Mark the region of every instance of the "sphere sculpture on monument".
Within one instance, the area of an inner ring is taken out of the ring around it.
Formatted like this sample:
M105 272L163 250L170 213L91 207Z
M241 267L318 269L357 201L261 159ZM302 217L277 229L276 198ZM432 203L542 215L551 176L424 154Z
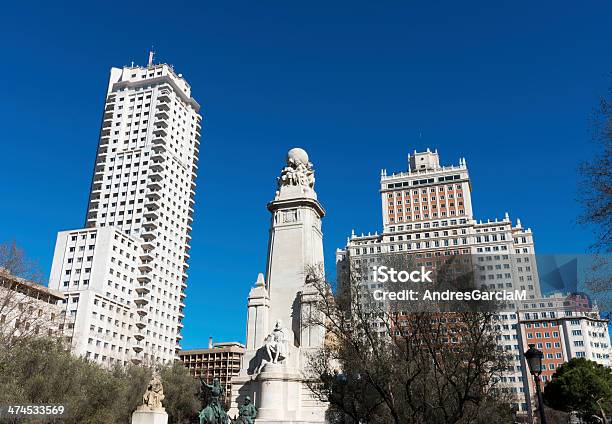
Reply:
M315 181L313 166L309 161L309 157L305 150L298 148L291 148L287 154L286 162L286 166L282 169L281 174L278 178L278 184L279 190L284 186L300 186L304 189L308 188L313 190Z

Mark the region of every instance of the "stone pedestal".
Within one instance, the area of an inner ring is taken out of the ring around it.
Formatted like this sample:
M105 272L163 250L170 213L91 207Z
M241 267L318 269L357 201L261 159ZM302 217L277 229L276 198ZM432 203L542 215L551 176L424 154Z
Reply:
M257 422L268 420L281 420L286 422L296 420L297 411L299 408L300 390L299 383L301 379L299 373L294 370L290 370L280 364L267 363L263 368L258 377L260 388L259 411L257 417Z
M166 413L164 408L152 410L147 407L139 407L132 415L132 419L131 424L168 424L168 414Z

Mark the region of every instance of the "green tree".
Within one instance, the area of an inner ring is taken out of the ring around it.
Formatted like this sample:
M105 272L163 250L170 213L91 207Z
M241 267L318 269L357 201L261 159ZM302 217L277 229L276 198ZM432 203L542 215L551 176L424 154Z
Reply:
M198 399L199 383L188 371L181 363L177 362L162 368L160 374L164 388L165 399L163 403L169 415L169 422L175 424L187 424L196 419L201 405Z
M153 370L149 367L130 365L125 366L117 365L110 369L103 368L98 364L83 358L71 355L60 341L51 339L37 338L22 343L10 350L0 349L0 404L47 404L64 405L66 411L60 422L70 424L118 424L131 422L131 414L142 401L142 397ZM196 414L199 406L197 398L198 383L180 363L159 367L165 394L163 404L169 415L169 422L175 424L189 423ZM28 422L21 419L13 422Z
M559 367L545 387L544 394L545 403L552 408L564 411L577 411L584 419L596 422L592 416L598 416L605 420L605 416L612 411L612 370L597 363L583 358L574 358Z

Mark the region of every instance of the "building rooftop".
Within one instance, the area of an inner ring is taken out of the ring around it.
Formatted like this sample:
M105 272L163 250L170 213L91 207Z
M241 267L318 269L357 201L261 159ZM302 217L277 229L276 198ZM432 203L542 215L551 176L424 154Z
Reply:
M54 301L64 300L65 296L62 292L51 289L43 285L16 276L12 274L4 268L0 268L0 284L4 287L6 283L13 284L18 288L18 290L31 297L35 292L37 297L44 296L48 296Z

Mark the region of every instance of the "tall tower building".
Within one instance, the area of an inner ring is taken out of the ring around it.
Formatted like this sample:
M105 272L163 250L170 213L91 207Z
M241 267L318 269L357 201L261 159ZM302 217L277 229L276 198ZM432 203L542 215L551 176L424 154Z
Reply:
M337 264L340 269L351 264L361 265L366 264L377 265L383 256L398 253L411 253L418 264L433 267L446 255L464 255L474 261L478 272L476 283L489 289L525 290L528 300L540 297L540 287L534 256L534 247L532 230L523 228L519 219L514 226L506 212L504 218L484 221L474 219L471 196L471 184L466 159L461 158L458 165L441 167L438 152L429 150L425 152L415 152L408 156L408 171L388 175L385 169L381 171L380 184L383 229L381 235L377 233L358 236L353 232L344 248L337 250ZM364 275L363 286L369 289L376 289L369 275Z
M201 117L198 104L191 95L191 88L185 79L168 64L153 64L152 54L146 67L134 66L111 69L84 228L58 232L49 287L66 293L66 313L74 318L74 325L66 330L73 352L104 364L120 363L165 362L177 359L180 344L191 235L197 167L201 133Z

